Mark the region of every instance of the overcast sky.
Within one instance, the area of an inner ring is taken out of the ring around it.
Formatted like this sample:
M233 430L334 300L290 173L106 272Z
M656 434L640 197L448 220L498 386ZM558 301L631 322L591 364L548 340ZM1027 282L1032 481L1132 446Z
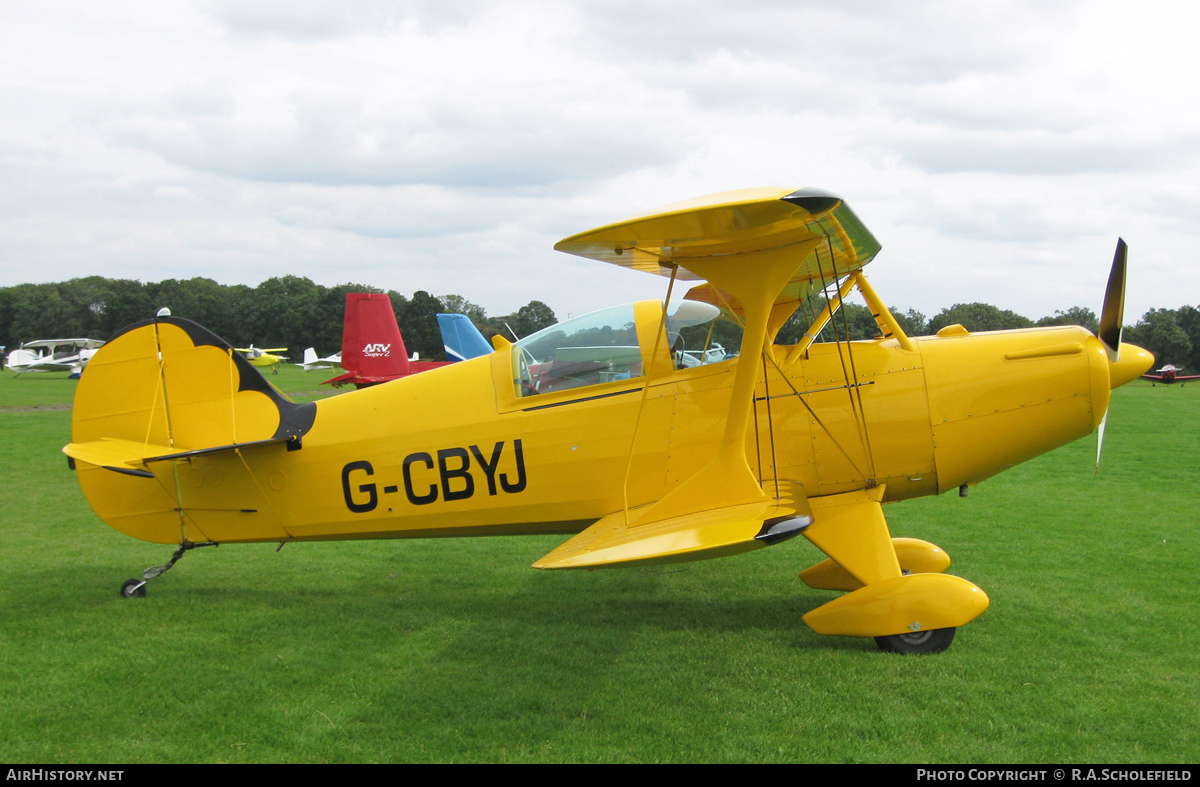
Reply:
M168 0L34 3L0 0L0 286L100 275L149 281L197 276L253 285L269 277L296 273L328 286L349 281L399 290L460 294L499 315L539 298L565 317L626 300L662 296L665 280L553 252L561 237L691 196L753 186L821 187L841 194L884 246L867 272L886 303L932 314L956 302L985 301L1035 318L1078 304L1098 311L1117 235L1131 244L1127 324L1149 308L1200 304L1200 103L1197 4L1145 2L813 2L760 0L664 2L485 2L360 0Z

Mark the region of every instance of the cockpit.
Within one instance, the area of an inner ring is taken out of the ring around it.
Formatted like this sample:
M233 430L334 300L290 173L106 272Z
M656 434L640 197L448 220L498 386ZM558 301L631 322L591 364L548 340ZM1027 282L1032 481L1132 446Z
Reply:
M647 363L655 373L694 368L723 361L737 354L741 331L721 318L721 310L707 303L684 300L669 304L664 332L658 330L662 322L662 302L650 300L614 306L567 320L521 339L513 346L513 378L516 396L525 397L640 377L645 375ZM730 342L731 328L737 340Z

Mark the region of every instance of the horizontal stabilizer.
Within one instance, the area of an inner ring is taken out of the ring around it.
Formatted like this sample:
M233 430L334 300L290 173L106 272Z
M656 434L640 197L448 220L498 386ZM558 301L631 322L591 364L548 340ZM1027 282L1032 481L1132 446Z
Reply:
M803 493L798 493L796 497L702 511L642 525L627 526L624 511L618 511L601 519L535 563L534 568L552 569L664 564L728 556L781 542L801 533L812 521ZM630 510L630 519L636 522L636 514L646 507Z
M145 469L147 464L163 461L184 459L197 456L286 442L289 438L281 437L271 439L182 451L165 446L111 438L103 438L90 442L69 444L62 449L65 454L76 461L94 465L117 472L151 478L154 474Z

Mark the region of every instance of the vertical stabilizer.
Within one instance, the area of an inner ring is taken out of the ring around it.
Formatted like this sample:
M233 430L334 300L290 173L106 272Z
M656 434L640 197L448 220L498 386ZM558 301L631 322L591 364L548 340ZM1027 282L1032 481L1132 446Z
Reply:
M466 360L491 353L493 349L468 317L463 314L454 314L438 313L437 319L448 359L454 361Z
M347 293L342 344L342 368L358 377L389 379L410 374L408 355L388 295L380 293Z

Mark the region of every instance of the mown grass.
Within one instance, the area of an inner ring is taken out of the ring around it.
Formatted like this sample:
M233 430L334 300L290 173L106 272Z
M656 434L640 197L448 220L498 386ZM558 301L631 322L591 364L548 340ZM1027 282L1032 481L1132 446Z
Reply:
M193 552L137 601L118 598L119 582L169 557L170 548L136 542L107 527L90 512L59 450L69 437L70 412L0 411L3 523L0 552L0 758L9 762L781 761L828 762L1194 762L1200 754L1200 639L1196 616L1200 388L1132 385L1115 392L1100 478L1093 477L1094 437L1066 447L975 487L966 501L950 494L887 507L893 533L934 540L955 558L952 570L986 589L993 605L941 656L909 658L879 653L870 640L819 637L799 617L835 595L806 589L794 575L821 556L802 539L735 558L645 570L538 572L528 565L563 540L556 536L312 544L227 546ZM284 372L288 390L316 390L314 374ZM18 381L0 378L0 407L11 404Z

